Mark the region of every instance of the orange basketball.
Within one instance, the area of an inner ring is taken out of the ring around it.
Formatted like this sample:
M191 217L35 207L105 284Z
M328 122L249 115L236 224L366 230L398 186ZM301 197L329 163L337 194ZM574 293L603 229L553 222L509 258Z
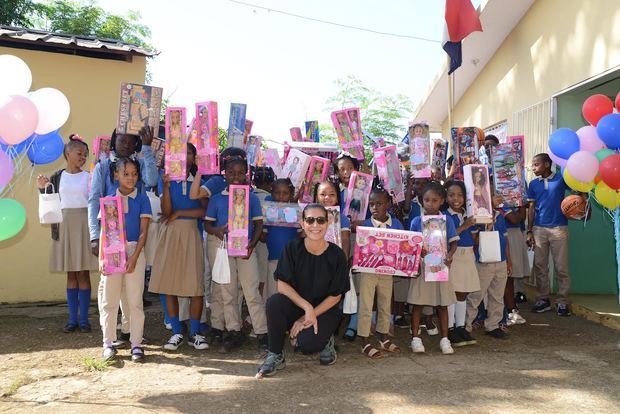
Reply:
M562 212L567 219L578 220L582 220L586 215L588 204L586 197L579 195L572 194L568 196L563 200L561 204L561 208Z

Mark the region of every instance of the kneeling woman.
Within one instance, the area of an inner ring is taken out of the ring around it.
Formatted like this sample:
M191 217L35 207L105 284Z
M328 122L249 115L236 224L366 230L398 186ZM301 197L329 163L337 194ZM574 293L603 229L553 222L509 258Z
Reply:
M268 332L269 350L265 360L259 369L257 377L268 376L285 367L285 360L283 350L286 332L288 331L293 345L303 353L308 354L320 352L319 360L322 365L330 365L336 361L336 352L334 346L334 334L342 317L342 312L338 306L342 297L349 289L348 263L344 252L336 245L325 240L327 225L327 210L319 204L309 204L304 208L301 225L306 235L305 239L294 239L286 245L273 276L277 281L277 293L269 298L266 305Z

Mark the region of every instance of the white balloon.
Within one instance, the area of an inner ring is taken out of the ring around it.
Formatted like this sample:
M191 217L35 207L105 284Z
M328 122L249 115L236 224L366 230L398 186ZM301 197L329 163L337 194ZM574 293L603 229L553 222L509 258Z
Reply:
M43 135L58 129L67 121L70 113L70 106L69 102L63 93L56 89L52 88L42 88L30 93L29 97L38 109L39 115L39 121L34 133Z
M25 95L30 89L32 82L32 74L27 64L21 59L15 56L6 54L0 56L0 95Z

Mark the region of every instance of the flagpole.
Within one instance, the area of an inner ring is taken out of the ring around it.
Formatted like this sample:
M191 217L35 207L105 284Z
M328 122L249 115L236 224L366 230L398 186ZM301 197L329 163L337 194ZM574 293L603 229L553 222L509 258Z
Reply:
M449 131L453 126L453 85L453 75L455 74L448 74L448 121ZM449 70L451 61L449 56L447 57L448 65L448 72Z

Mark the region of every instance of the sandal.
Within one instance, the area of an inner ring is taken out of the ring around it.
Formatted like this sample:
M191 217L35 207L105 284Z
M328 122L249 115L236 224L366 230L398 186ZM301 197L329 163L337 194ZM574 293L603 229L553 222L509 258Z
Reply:
M343 336L343 339L349 341L349 342L353 342L355 339L357 335L357 331L351 328L347 328ZM351 332L351 334L348 333Z
M381 359L383 358L383 354L369 343L366 344L366 345L362 347L362 353L372 359L376 360Z
M383 350L393 353L399 353L401 352L400 348L389 339L384 340L386 341L379 341L380 347Z

